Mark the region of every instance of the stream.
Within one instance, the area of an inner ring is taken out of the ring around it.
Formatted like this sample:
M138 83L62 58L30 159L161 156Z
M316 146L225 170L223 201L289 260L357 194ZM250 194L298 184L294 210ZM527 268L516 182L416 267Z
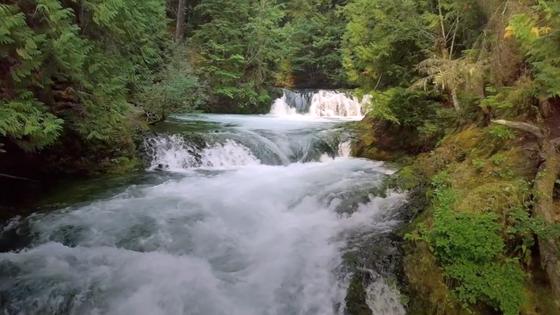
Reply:
M394 274L397 250L391 235L401 224L407 195L385 189L382 181L394 172L379 162L350 157L351 130L346 124L361 118L362 110L358 100L334 91L296 92L285 91L284 96L274 102L270 115L249 116L196 114L176 115L157 127L153 135L145 139L146 170L131 179L104 184L103 191L79 202L10 219L0 225L0 314L171 314L231 315L350 314L348 289L357 272L367 276L365 302L373 315L405 315Z

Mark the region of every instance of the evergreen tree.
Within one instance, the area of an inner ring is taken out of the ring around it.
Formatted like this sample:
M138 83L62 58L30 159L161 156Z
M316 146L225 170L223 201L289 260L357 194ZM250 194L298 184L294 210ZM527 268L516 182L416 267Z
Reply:
M283 16L283 12L277 4L270 0L236 0L224 2L219 0L209 0L202 3L195 8L201 19L205 21L198 29L194 31L193 43L200 55L200 61L196 65L200 76L206 81L211 88L209 92L211 105L219 106L209 109L231 112L261 112L269 105L271 98L267 90L273 79L272 70L275 69L285 43L279 25Z

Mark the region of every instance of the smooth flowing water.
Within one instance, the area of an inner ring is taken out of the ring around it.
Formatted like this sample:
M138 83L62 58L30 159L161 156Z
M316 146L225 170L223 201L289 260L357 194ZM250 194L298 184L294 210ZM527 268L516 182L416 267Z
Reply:
M346 293L355 268L369 268L366 264L356 266L357 252L368 250L381 268L366 270L372 280L367 288L367 303L374 314L404 314L397 291L380 269L386 269L375 248L368 245L371 241L385 238L400 222L399 210L406 198L404 194L383 190L382 181L391 172L381 163L349 157L351 133L345 128L345 121L360 117L360 111L349 111L353 100L344 100L344 104L324 103L324 110L305 112L258 116L212 115L178 115L159 127L158 133L144 141L148 165L146 172L132 181L110 188L102 196L61 209L14 218L0 227L0 244L12 244L0 254L0 305L2 314L205 314L251 315L268 314L347 314Z

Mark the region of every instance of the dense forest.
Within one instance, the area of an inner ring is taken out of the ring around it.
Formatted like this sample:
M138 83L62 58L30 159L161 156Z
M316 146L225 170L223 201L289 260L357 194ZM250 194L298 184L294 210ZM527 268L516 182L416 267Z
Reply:
M266 113L281 88L306 89L322 88L351 90L357 95L372 95L365 119L356 128L359 134L354 150L357 155L374 159L397 161L404 166L392 185L409 191L419 214L406 234L404 270L411 314L559 314L560 288L559 227L560 155L560 2L551 0L170 0L3 0L0 9L0 176L36 177L52 174L116 172L134 168L141 135L174 112L199 111L219 113Z
M102 170L127 168L134 164L135 137L148 125L164 119L169 112L200 110L215 112L251 113L267 111L277 87L344 87L350 85L345 81L342 66L342 36L346 25L338 1L202 1L151 1L139 3L122 0L112 1L46 1L5 1L0 5L1 23L1 100L0 133L6 154L1 158L7 163L21 169L20 161L38 165L34 170L41 172L84 173Z

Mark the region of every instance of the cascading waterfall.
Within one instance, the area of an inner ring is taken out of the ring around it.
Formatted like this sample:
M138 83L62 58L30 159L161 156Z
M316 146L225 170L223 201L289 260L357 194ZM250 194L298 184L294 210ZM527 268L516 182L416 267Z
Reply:
M394 254L390 242L383 241L401 222L401 208L406 201L406 194L383 190L382 180L391 172L381 163L349 157L351 134L340 125L344 120L304 119L288 119L271 116L185 115L175 117L155 136L146 139L147 177L103 197L50 212L39 212L27 217L18 217L0 226L0 312L7 314L162 314L238 315L285 314L304 315L345 314L347 290L354 272L346 260L359 261L361 253L374 253L376 258L366 258L381 266L364 266L373 281L365 285L368 307L377 315L404 315L397 288L388 285L390 266L384 265ZM20 244L17 249L1 247L7 243ZM336 113L352 113L341 109Z
M217 143L203 149L199 149L195 146L190 144L183 138L177 135L159 136L146 139L146 148L148 149L151 160L149 169L154 170L158 169L163 170L178 171L191 168L230 168L254 164L260 164L260 162L252 153L248 148L228 138L224 143Z
M356 97L342 92L326 90L319 90L314 92L308 91L295 91L283 90L283 96L275 101L271 109L270 114L277 116L292 116L299 115L313 117L342 117L354 119L359 119L363 118L364 108L371 98L365 96L361 100Z

